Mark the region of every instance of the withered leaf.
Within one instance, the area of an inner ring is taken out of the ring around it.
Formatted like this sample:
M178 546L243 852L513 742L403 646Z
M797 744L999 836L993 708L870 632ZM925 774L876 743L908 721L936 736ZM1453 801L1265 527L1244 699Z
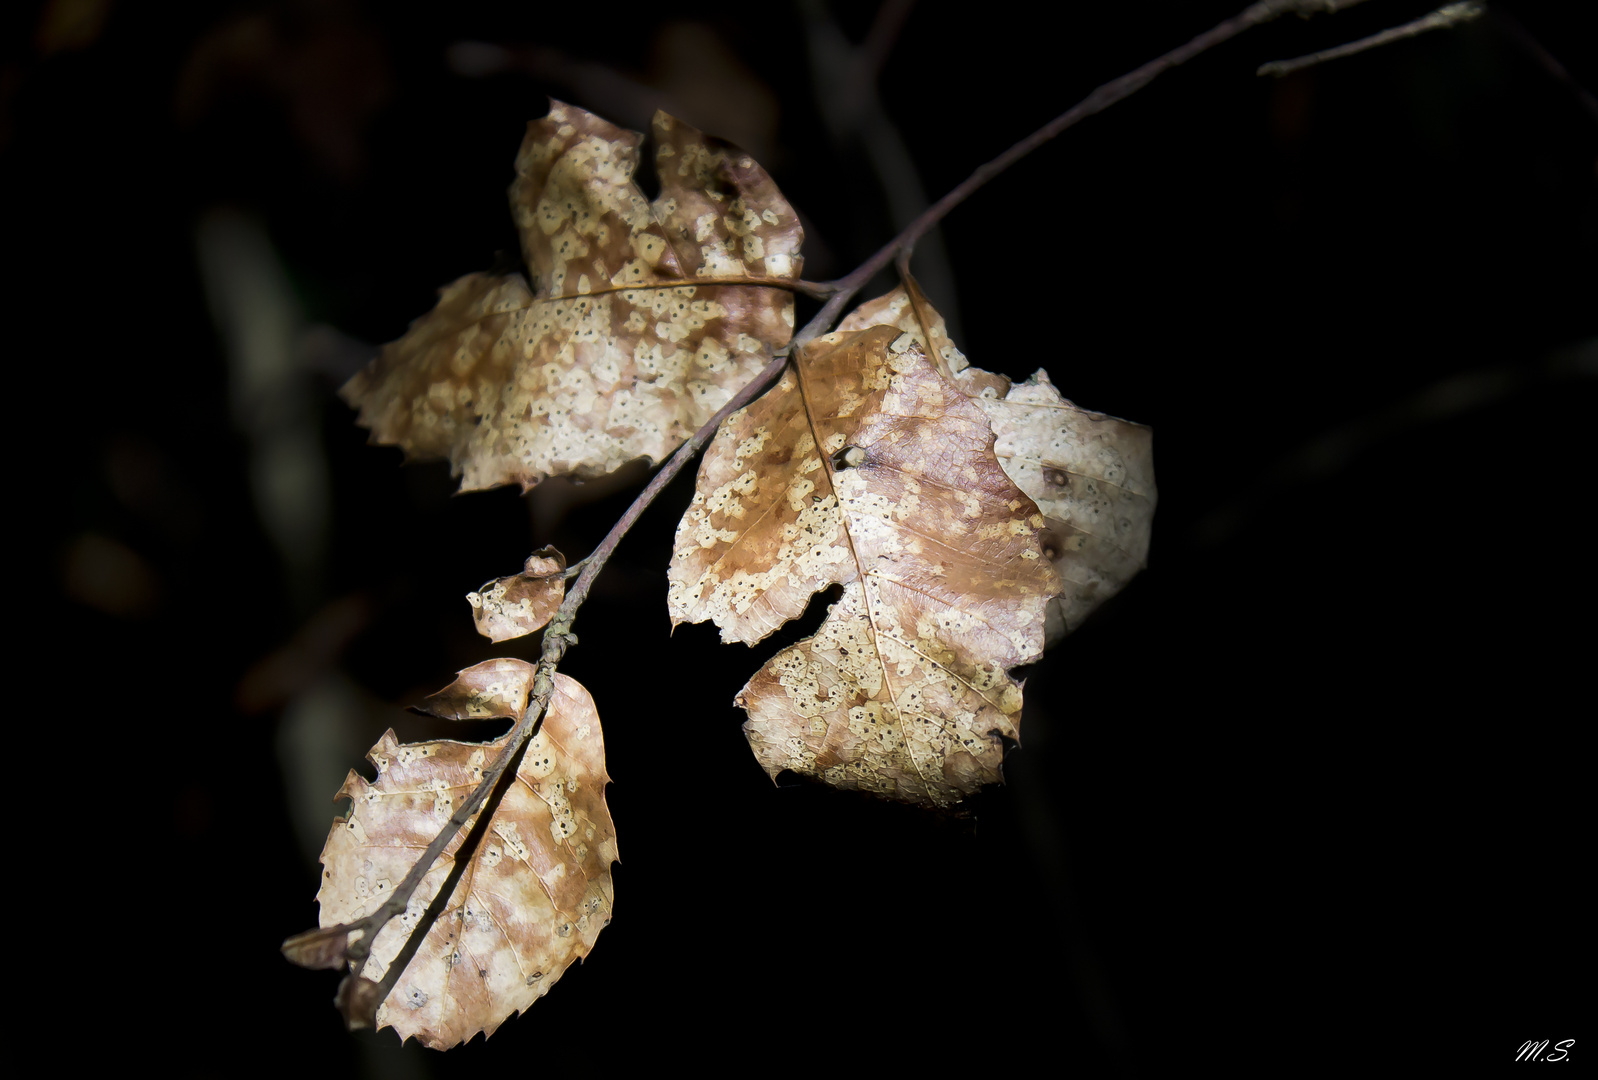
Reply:
M448 457L464 491L518 482L524 490L551 475L599 476L639 457L663 460L762 368L770 351L787 343L793 329L792 283L800 277L802 231L796 215L764 170L744 153L660 112L653 120L661 194L650 204L632 180L642 136L557 101L546 118L529 124L509 195L535 290L519 275L469 274L443 289L437 306L341 389L379 443L400 445L411 457Z
M478 632L495 643L523 636L541 629L553 616L564 598L565 557L551 546L528 557L522 573L486 582L478 591L467 594Z
M310 969L324 969L339 970L345 967L353 933L336 924L300 934L285 940L280 949L289 962Z
M798 614L813 591L841 582L844 592L815 636L778 654L745 687L736 700L749 714L744 729L758 760L771 775L787 769L843 787L928 806L947 807L999 778L1004 737L1015 739L1022 692L1006 672L1042 651L1045 604L1061 587L1038 542L1044 518L999 467L986 414L943 375L914 337L890 326L829 335L804 348L776 387L725 422L702 463L694 500L679 526L669 578L669 607L674 623L714 620L726 641L756 642Z
M613 910L611 863L616 857L615 833L603 792L608 779L599 719L589 693L575 680L557 673L550 708L453 895L376 1015L376 1024L440 1050L464 1041L481 1031L491 1035L511 1013L524 1010L547 991L574 959L587 955ZM400 745L390 730L367 755L379 773L374 783L351 771L338 795L353 800L348 817L336 819L321 857L325 872L318 896L323 927L355 922L382 904L459 804L475 787L504 744L447 741ZM535 666L503 658L464 670L456 682L424 703L425 709L447 717L519 715L526 707ZM351 973L378 982L446 878L469 823L422 880L404 913L378 932L363 970Z
M861 306L840 324L840 331L887 324L910 333L927 347L946 374L988 414L996 439L995 452L1007 475L1036 503L1048 522L1042 545L1065 583L1062 594L1049 602L1045 644L1051 645L1076 628L1097 606L1124 587L1146 564L1157 495L1152 465L1152 431L1146 426L1082 409L1060 395L1042 368L1025 383L1013 386L1006 377L972 367L947 335L943 320L910 277L901 286Z
M378 982L348 973L341 981L334 999L335 1006L343 1017L349 1031L373 1029L377 1024L376 1014L382 1003L382 988Z

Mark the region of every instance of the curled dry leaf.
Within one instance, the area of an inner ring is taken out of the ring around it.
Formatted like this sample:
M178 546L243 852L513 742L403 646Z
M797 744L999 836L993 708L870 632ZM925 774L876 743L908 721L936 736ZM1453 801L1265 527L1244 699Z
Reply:
M600 721L589 693L577 681L557 673L549 709L455 891L375 1017L376 1024L440 1050L469 1039L480 1030L491 1035L511 1013L527 1009L576 959L587 955L612 913L613 892L610 864L616 857L615 833L603 793L607 778ZM351 772L338 795L353 800L350 815L335 821L322 855L321 924L326 927L355 922L384 902L462 800L477 786L505 740L484 744L444 741L400 745L390 730L367 755L379 773L372 783ZM535 667L517 660L495 660L466 669L455 683L423 703L425 710L444 717L518 716L526 707ZM404 913L378 932L363 970L351 974L378 982L441 886L471 825L467 824L424 878Z
M352 1031L372 1029L377 1026L377 1013L382 1004L383 992L379 982L349 974L341 981L335 996L334 1004L344 1019L348 1030Z
M762 369L770 351L787 343L794 325L791 285L800 277L802 232L796 215L764 170L744 153L660 112L653 120L661 195L651 204L632 181L641 138L580 109L556 102L547 117L529 124L509 195L534 289L520 276L467 275L442 290L439 303L341 390L379 443L399 445L414 457L447 457L466 491L517 482L524 490L551 475L599 476L637 457L663 460Z
M669 606L674 623L714 620L726 640L754 643L803 610L810 594L835 582L845 587L816 636L780 653L748 682L736 701L749 713L745 731L758 759L771 776L788 769L832 784L932 807L948 807L1000 776L1004 737L1015 739L1022 692L1006 671L1042 651L1045 604L1061 587L1040 546L1043 517L998 465L987 416L942 373L913 336L890 326L831 334L805 347L777 386L723 424L702 464L693 501L679 526L670 573Z
M292 963L310 969L340 970L345 967L350 944L353 936L351 931L339 925L334 925L296 935L284 941L281 947L282 954Z
M1045 644L1051 645L1075 629L1101 603L1119 591L1146 565L1156 499L1152 457L1152 433L1149 427L1080 408L1061 396L1041 368L1025 383L1013 386L1006 377L972 367L947 335L943 320L910 277L904 284L884 296L862 304L840 324L840 332L881 324L905 330L926 346L943 371L988 414L996 439L995 452L1004 471L1038 506L1048 522L1042 545L1064 581L1064 592L1049 603Z
M550 621L564 599L566 562L564 556L551 546L528 556L521 574L492 580L467 596L478 632L496 643L526 635L540 629Z

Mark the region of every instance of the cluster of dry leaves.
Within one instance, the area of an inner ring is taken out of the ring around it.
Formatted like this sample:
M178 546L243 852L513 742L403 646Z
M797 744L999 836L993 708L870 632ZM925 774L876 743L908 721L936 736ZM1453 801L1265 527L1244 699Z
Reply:
M796 349L777 385L723 422L703 459L693 500L677 529L667 601L672 623L714 621L726 642L756 643L802 613L816 591L842 586L820 629L757 670L737 698L760 766L929 808L951 808L1000 776L1005 739L1017 739L1023 687L1010 673L1074 627L1144 565L1155 499L1149 430L1066 401L1041 370L1023 384L969 365L911 278L889 294L861 305L833 332ZM661 113L653 130L661 194L650 203L632 182L642 137L559 103L527 130L509 195L532 278L472 274L443 289L438 305L343 389L375 439L418 457L448 457L465 490L605 474L638 457L662 461L747 384L792 337L802 235L797 217L764 170L744 153ZM587 690L561 674L548 712L457 886L376 1019L438 1049L493 1030L544 992L610 919L615 835L604 800L605 766L599 718ZM335 823L323 854L321 926L347 925L376 910L477 782L500 744L397 743L391 731L370 751L376 782L351 774L341 792L353 809ZM549 549L469 597L480 632L497 642L542 628L563 599L565 558ZM533 667L499 659L469 669L425 706L446 717L517 716L528 706ZM424 879L405 912L376 935L363 973L379 980L440 889L470 822Z

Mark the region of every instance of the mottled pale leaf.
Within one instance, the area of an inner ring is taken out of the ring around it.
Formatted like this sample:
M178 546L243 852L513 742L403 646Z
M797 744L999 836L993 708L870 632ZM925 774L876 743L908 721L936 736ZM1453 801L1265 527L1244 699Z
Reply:
M1120 590L1146 563L1156 499L1152 459L1152 431L1145 426L1081 409L1060 395L1041 368L1028 382L1012 386L1006 377L972 367L948 336L942 319L911 278L903 286L862 305L840 324L840 331L885 324L908 332L931 349L947 374L988 413L996 438L995 452L1006 473L1043 511L1048 525L1042 545L1064 581L1064 593L1050 602L1045 639L1050 646L1077 627L1098 605Z
M554 103L548 116L529 125L509 195L535 289L519 276L467 275L442 290L439 304L341 390L380 443L400 445L411 456L449 458L466 491L517 482L525 489L552 475L599 476L637 457L664 459L762 368L770 350L786 344L794 328L791 284L800 278L802 232L796 215L764 170L744 153L662 113L654 121L660 196L651 204L633 182L641 137L567 104Z
M376 1016L376 1024L442 1050L482 1032L492 1034L507 1017L541 997L575 958L585 957L611 916L613 893L610 865L616 857L615 834L603 793L607 779L600 721L588 692L576 681L557 673L549 710L460 882ZM338 795L353 800L349 817L336 820L322 854L321 925L332 926L357 921L384 902L462 800L474 789L503 744L447 741L400 745L390 730L367 755L379 774L371 783L352 771ZM535 666L514 660L496 660L465 670L458 681L423 705L443 716L518 716L525 708ZM447 876L468 824L424 878L404 913L379 931L360 976L379 981Z
M495 642L516 638L539 630L550 621L564 598L564 573L566 565L564 556L554 548L546 548L528 557L522 573L488 582L477 591L467 594L478 632Z
M987 415L943 376L911 335L884 326L857 333L838 332L806 346L776 387L725 422L702 463L695 498L679 526L670 573L670 610L674 623L714 620L728 641L755 642L801 611L812 592L838 582L845 588L816 636L776 655L745 687L737 699L750 715L744 731L769 774L790 770L836 785L929 806L948 807L1000 776L1004 737L1015 738L1022 693L1006 672L1042 651L1045 604L1060 585L1038 542L1044 518L998 467Z
M1041 368L1029 381L1010 387L1004 399L976 399L988 414L996 436L996 452L1007 473L1042 509L1048 526L1043 545L1065 583L1065 593L1051 602L1046 633L1048 645L1075 629L1098 605L1116 593L1146 565L1156 499L1152 457L1152 431L1148 427L1080 408L1061 396Z

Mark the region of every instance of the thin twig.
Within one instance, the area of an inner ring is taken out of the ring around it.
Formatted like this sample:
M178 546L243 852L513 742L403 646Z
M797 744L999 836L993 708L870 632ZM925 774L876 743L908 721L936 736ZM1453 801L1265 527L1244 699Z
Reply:
M582 570L544 632L543 647L527 708L517 722L490 768L381 907L359 921L324 930L320 934L361 931L361 938L349 945L346 956L353 969L347 979L357 980L378 932L391 920L404 912L420 883L449 843L481 807L483 811L457 854L468 851L486 826L498 802L484 804L525 744L538 731L553 691L553 675L567 648L578 641L570 628L595 578L631 526L688 461L707 443L727 416L749 403L772 383L787 364L788 350L782 350L741 390L677 450L589 556L573 566ZM391 961L380 984L359 998L373 1014L395 984L439 913L430 910L412 931L398 955ZM460 857L437 896L446 901L466 859ZM353 1017L352 1026L371 1025L371 1016ZM307 935L285 941L285 953L291 945ZM340 1001L355 999L341 991Z
M1130 73L1098 87L1092 94L979 169L927 210L850 275L828 283L781 283L808 295L829 297L820 311L795 336L790 346L775 353L765 367L671 456L601 542L578 566L582 570L546 629L528 704L483 778L417 860L388 900L378 910L356 922L301 935L283 944L286 955L307 938L361 932L344 954L353 969L340 989L340 1002L361 1001L361 1016L346 1015L353 1027L370 1021L436 919L466 859L461 859L378 984L359 977L378 932L393 918L404 912L423 878L468 820L483 810L457 853L467 852L486 827L498 800L489 798L542 721L554 690L553 675L567 648L578 641L570 628L594 581L627 532L658 495L714 435L725 418L762 394L784 369L791 352L830 328L854 294L882 269L897 259L904 265L917 240L951 210L995 176L1072 125L1131 95L1162 73L1252 27L1290 13L1305 15L1342 10L1365 0L1261 0L1244 11Z
M1562 63L1544 48L1540 42L1516 20L1502 10L1495 8L1492 13L1492 21L1498 25L1552 77L1573 92L1594 121L1598 123L1598 98L1574 79Z
M505 748L495 762L499 774L491 785L487 775L474 792L486 790L492 794L483 804L482 813L455 853L451 867L435 896L418 921L418 925L389 963L372 998L379 1003L387 998L425 938L426 932L442 914L466 870L519 766L528 741L537 735L547 711L548 697L541 701L532 701L513 730Z
M562 603L560 611L575 616L593 581L625 534L664 488L715 433L724 419L753 400L775 380L787 364L788 350L782 350L775 354L762 371L730 400L685 443L676 451L624 513L600 544L585 559L583 572Z
M824 0L804 0L797 6L805 26L806 48L818 111L834 144L842 151L852 147L862 157L881 190L892 236L918 218L932 204L909 145L888 112L877 85L879 76L907 20L915 0L883 0L863 43L853 46ZM919 282L930 295L937 296L951 336L959 338L956 276L947 248L936 229L923 237L919 244Z
M1280 77L1301 69L1419 35L1432 30L1448 28L1474 19L1485 13L1484 5L1474 0L1448 4L1418 19L1353 42L1289 60L1269 62L1260 66L1256 74L1260 76L1271 75Z
M856 292L965 199L1003 171L1074 124L1132 95L1163 73L1253 27L1293 12L1304 16L1344 10L1365 0L1262 0L1175 49L1118 78L1099 86L1086 98L981 167L922 214L891 241L850 274L831 283L838 290L796 336L793 343L796 348L825 332L839 317Z
M533 698L507 738L507 742L477 785L426 848L384 904L360 920L322 931L326 933L360 931L360 938L349 944L345 956L352 969L346 979L358 981L377 935L388 922L405 911L418 886L451 841L483 805L523 745L540 725L552 688L552 680L544 680L545 692L539 697L540 682L535 678ZM399 955L391 962L380 985L383 992L361 996L374 1014L430 927L433 920L422 919L402 947ZM547 663L551 672L551 638L546 633L544 658L538 670L542 674ZM556 661L565 648L565 635L555 634ZM369 1017L348 1017L352 1027L371 1025ZM490 814L483 814L473 830L474 835L486 826ZM446 897L454 885L448 879L440 893ZM285 954L299 938L292 938L284 944ZM348 999L341 988L340 1001ZM469 835L463 848L472 840Z
M874 87L901 33L916 0L884 0L856 54L854 77L868 87Z

